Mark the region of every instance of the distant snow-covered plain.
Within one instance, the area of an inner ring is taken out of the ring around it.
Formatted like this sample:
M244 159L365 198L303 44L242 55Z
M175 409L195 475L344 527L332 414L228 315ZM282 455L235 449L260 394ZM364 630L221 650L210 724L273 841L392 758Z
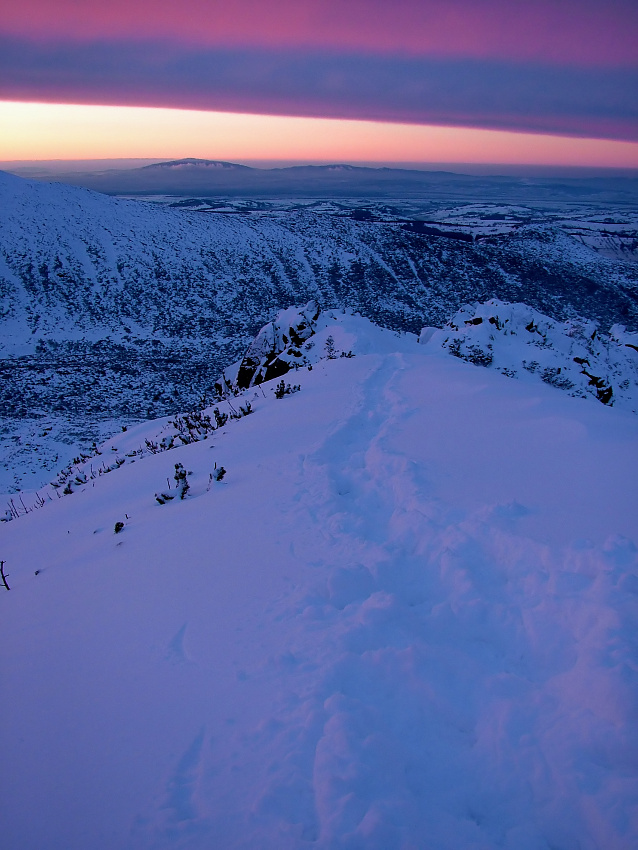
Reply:
M203 850L207 848L362 848L629 850L638 842L638 726L636 722L636 626L638 611L638 419L632 411L635 363L624 359L625 407L600 403L569 348L562 351L572 389L539 379L543 368L557 368L557 324L527 331L524 308L509 308L510 329L524 316L521 341L509 339L488 318L507 308L477 306L456 316L445 330L417 336L386 331L357 316L323 312L303 349L306 365L280 379L301 389L275 397L279 377L216 405L222 416L250 403L253 411L171 451L148 450L176 431L168 418L136 425L108 441L73 474L69 496L47 491L44 506L1 526L0 552L11 589L0 593L0 660L4 693L0 741L3 781L0 834L10 850ZM509 378L514 355L527 363L533 342L540 366ZM183 500L177 495L176 464L182 464L191 487ZM627 357L635 353L617 328L615 340ZM490 343L491 363L469 361ZM590 357L609 357L609 338Z

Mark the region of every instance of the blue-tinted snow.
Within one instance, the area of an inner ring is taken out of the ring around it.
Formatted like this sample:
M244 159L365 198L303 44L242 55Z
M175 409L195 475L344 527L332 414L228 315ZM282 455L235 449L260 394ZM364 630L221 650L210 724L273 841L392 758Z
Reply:
M254 413L228 423L204 441L140 457L0 529L11 591L1 594L0 657L4 692L0 747L5 775L0 825L7 847L82 850L245 848L472 848L629 850L638 838L635 660L638 420L634 414L570 395L543 382L516 380L443 354L434 357L412 336L381 331L357 316L324 316L315 343L322 350L329 335L355 358L324 359L293 375L302 390L276 400L273 381L233 401L253 403ZM139 425L102 446L103 453L123 457L146 437L153 441L170 427L165 422ZM172 478L177 461L189 471L190 496L160 506L153 497ZM208 480L215 463L229 470L221 483Z

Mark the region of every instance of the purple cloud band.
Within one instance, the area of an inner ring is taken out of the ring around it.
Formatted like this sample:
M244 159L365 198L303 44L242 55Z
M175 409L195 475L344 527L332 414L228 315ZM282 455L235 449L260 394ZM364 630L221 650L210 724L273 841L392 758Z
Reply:
M200 49L159 42L131 41L43 44L5 36L0 38L0 99L55 102L132 105L420 123L551 133L638 141L638 69L584 68L461 59L406 58L376 55L247 49Z

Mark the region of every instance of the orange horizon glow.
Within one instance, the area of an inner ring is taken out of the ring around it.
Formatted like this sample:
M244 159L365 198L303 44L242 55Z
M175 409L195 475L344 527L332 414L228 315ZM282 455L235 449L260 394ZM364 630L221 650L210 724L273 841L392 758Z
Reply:
M0 160L66 160L126 158L175 159L185 156L221 160L277 160L355 162L456 162L525 165L638 168L638 143L481 129L319 118L303 118L144 107L70 105L0 101Z

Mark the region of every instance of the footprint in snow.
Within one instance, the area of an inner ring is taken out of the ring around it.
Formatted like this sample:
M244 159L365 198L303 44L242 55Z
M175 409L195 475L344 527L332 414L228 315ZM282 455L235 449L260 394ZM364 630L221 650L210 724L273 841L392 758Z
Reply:
M192 661L185 648L184 642L187 625L185 622L169 643L167 649L166 660L176 663L186 663Z

